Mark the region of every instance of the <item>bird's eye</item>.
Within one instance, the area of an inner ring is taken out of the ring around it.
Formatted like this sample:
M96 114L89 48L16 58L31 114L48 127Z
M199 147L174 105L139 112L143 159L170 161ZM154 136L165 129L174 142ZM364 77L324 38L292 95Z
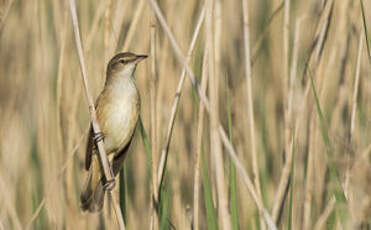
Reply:
M126 62L126 61L122 59L123 60L120 60L121 65L122 64L125 64Z

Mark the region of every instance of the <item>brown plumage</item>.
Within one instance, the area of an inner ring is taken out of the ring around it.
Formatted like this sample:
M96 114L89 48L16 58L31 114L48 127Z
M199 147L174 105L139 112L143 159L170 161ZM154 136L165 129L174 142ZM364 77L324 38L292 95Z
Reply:
M137 63L148 56L142 55L137 55L130 53L120 53L113 57L107 65L106 82L103 90L96 102L96 113L98 122L104 135L104 146L115 177L118 173L125 158L134 134L140 111L140 98L135 83L134 73L136 68ZM103 188L104 182L104 175L102 171L96 146L94 142L94 135L92 129L90 129L86 151L85 168L89 171L87 179L80 198L82 209L92 212L100 211L103 207L104 195L105 193Z

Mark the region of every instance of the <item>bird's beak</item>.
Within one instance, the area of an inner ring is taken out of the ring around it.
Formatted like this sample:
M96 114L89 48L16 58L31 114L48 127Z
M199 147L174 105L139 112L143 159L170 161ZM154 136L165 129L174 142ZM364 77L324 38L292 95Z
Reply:
M136 55L136 59L135 62L138 63L143 60L147 58L149 56L145 55Z

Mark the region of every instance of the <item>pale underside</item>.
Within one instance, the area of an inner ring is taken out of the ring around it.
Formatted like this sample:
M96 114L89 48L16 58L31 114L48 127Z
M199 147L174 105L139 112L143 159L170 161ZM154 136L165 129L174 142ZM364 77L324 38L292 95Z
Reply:
M109 93L114 95L102 96L98 102L97 111L97 118L102 130L104 134L104 139L105 149L108 154L119 151L127 145L135 129L139 114L139 96L135 87L134 82L131 82L122 86L113 86L116 88L109 92L106 88L102 94ZM105 106L100 106L100 104L105 104Z
M120 76L115 83L107 85L98 98L96 105L97 119L104 136L104 144L106 153L109 157L111 159L119 154L121 150L125 148L130 141L135 130L139 115L140 107L140 98L135 83L135 79L131 76ZM86 156L87 163L86 168L89 168L92 155L96 153L95 145L91 145L92 148L88 148ZM92 135L91 133L89 138L92 139ZM90 143L93 144L91 140Z

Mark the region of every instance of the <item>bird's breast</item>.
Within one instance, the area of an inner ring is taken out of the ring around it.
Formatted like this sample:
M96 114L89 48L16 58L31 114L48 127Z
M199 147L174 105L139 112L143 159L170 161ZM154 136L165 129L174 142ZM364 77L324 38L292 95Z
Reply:
M107 97L104 103L101 114L98 118L102 127L105 137L104 141L107 154L120 151L121 149L125 147L130 140L135 129L139 115L140 107L140 100L139 95L134 83L130 82L123 85L117 85L109 90L106 90L107 95L104 95Z

